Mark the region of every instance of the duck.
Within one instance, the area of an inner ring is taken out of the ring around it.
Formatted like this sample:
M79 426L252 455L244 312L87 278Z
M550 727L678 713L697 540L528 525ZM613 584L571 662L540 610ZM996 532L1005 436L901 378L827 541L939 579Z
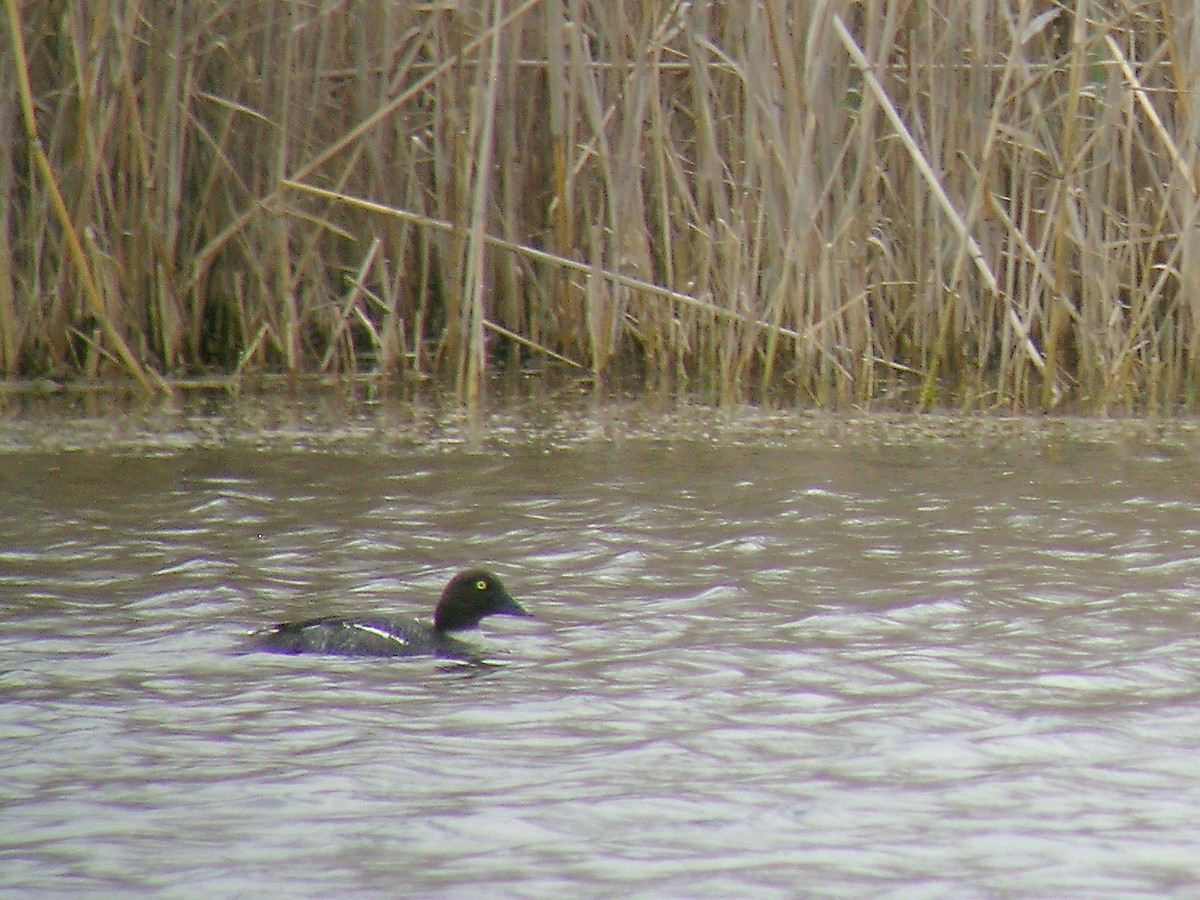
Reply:
M454 637L453 633L474 629L486 617L497 614L532 618L531 613L511 596L500 579L487 569L471 568L457 573L445 587L436 606L432 624L405 617L356 616L347 618L330 616L281 623L252 633L250 648L284 654L330 654L344 656L392 657L428 656L478 663L484 661L475 647Z

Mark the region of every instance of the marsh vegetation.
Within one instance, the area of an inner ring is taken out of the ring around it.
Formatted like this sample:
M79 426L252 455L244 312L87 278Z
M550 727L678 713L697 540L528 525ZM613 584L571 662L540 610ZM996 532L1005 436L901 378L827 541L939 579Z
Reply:
M265 372L436 379L470 399L496 364L544 361L595 377L618 374L731 400L765 395L797 404L1109 411L1193 408L1200 370L1200 246L1196 233L1200 14L1188 4L1115 0L1061 4L1032 0L917 2L506 0L473 3L303 2L9 0L0 69L17 90L0 102L10 133L32 139L0 144L0 371L11 381L49 376L66 380L134 378L151 388L212 372L234 380Z

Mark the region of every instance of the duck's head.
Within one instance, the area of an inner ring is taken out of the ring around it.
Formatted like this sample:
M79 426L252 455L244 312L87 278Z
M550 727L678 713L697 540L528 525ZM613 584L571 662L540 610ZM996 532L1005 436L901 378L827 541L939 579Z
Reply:
M525 617L532 616L527 610L511 597L498 577L484 569L470 569L459 573L446 586L435 609L434 626L438 631L445 632L465 630L476 627L482 619L490 615L503 614Z

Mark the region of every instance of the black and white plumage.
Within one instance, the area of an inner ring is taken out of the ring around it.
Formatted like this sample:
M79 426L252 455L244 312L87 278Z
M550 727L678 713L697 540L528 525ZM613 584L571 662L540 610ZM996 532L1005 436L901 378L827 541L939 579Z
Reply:
M479 661L478 652L469 644L454 637L450 633L472 629L485 617L498 614L525 616L532 615L509 594L498 577L484 569L469 569L456 575L445 588L436 607L432 625L405 617L322 617L279 624L252 634L252 648L287 654L318 653L353 656L403 657L429 655L445 658Z

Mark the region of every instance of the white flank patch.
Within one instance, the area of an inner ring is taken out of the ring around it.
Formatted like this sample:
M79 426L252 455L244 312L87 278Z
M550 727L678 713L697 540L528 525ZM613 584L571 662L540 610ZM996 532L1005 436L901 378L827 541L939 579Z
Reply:
M387 640L392 641L402 646L409 646L410 642L407 636L400 634L396 634L382 629L367 625L358 623L353 623L349 627L372 634Z

